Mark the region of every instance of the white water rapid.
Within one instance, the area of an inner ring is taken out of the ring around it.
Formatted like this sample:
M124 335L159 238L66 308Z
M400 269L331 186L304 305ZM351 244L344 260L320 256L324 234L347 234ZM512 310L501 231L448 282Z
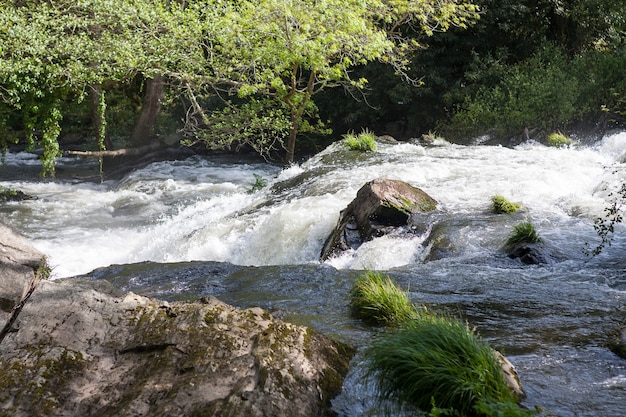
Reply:
M19 189L38 198L17 204L6 204L0 210L16 226L32 239L35 246L48 256L56 277L74 276L109 264L147 261L166 262L198 260L226 261L242 265L299 264L317 262L322 244L336 223L339 213L354 197L358 189L369 180L380 177L400 179L421 188L439 201L441 210L458 215L488 211L491 196L498 194L523 205L528 218L545 238L555 241L573 257L577 257L585 242L597 240L592 227L594 218L602 214L609 201L607 196L625 178L619 164L626 151L626 132L610 136L593 145L557 149L530 142L515 148L453 145L444 142L428 147L410 144L380 145L377 152L350 160L338 142L302 165L283 170L266 164L236 164L193 158L180 162L155 163L116 182L95 183L34 181L0 181L0 186ZM364 245L358 251L330 261L337 268L386 269L416 262L422 250L421 240L383 238ZM509 231L488 229L468 238L465 255L494 250ZM8 154L0 175L20 164L36 163L29 154ZM268 181L268 186L259 192L251 193L255 173ZM65 159L60 162L61 169L73 161ZM610 249L606 255L620 250L619 245Z
M460 313L495 347L502 350L515 363L528 396L525 406L540 406L561 417L622 417L626 400L626 362L605 348L606 335L626 318L626 226L617 224L614 242L594 259L583 254L587 242L592 249L599 241L593 222L605 213L626 177L626 133L617 133L563 148L551 148L532 142L512 148L496 146L460 146L441 141L431 144L380 144L375 152L361 154L350 151L338 142L302 164L285 169L263 163L237 161L223 157L193 157L183 161L154 163L117 181L85 182L74 177L96 173L88 161L64 158L59 161L59 180L53 181L38 179L38 160L26 153L8 153L0 170L0 186L20 190L37 198L25 201L0 203L0 214L31 239L34 245L48 256L55 278L75 276L113 264L152 262L215 261L240 265L238 271L216 275L217 267L148 264L111 268L89 275L96 279L110 279L125 289L168 297L190 292L190 296L212 294L242 308L253 305L285 311L286 317L363 347L375 331L350 317L347 300L351 279L361 269L385 270L404 288L408 288L413 301ZM424 190L440 203L433 220L447 239L444 256L428 260L431 249L422 236L377 238L320 266L319 254L339 215L365 183L379 177L403 180ZM559 260L547 265L529 266L503 256L500 250L515 224L530 220L547 246L558 252ZM378 416L370 389L362 384L362 364L356 359L341 396L332 402L340 417ZM522 211L513 215L490 214L491 197L498 194L522 205ZM253 193L255 174L267 181L267 186Z

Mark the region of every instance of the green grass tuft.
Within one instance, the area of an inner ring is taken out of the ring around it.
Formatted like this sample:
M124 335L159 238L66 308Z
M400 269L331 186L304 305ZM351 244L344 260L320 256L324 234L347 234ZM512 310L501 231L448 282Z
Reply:
M557 147L566 146L571 144L572 140L561 132L553 132L547 136L546 143L548 146Z
M543 240L539 236L534 226L529 222L523 222L515 225L513 231L507 240L506 245L508 247L514 246L518 244L531 243L541 243Z
M381 272L366 271L357 278L353 287L350 293L351 299L351 306L353 314L367 322L375 324L386 325L396 325L418 318L420 313L411 302L406 292L401 289L392 281L390 277Z
M498 410L519 410L520 414L506 413L507 417L525 415L516 403L516 398L504 379L500 364L490 346L479 338L465 323L457 319L430 313L387 333L372 344L365 352L368 363L368 376L375 379L381 404L390 399L398 400L399 406L413 405L432 415L437 415L444 411L444 415L471 416L497 415Z
M491 197L492 205L492 211L497 214L508 214L517 212L521 205L517 203L513 203L509 201L504 197L500 195L495 195Z
M366 129L357 135L355 135L352 131L344 135L344 142L349 149L363 152L370 151L375 151L377 147L376 142L376 137L374 133Z

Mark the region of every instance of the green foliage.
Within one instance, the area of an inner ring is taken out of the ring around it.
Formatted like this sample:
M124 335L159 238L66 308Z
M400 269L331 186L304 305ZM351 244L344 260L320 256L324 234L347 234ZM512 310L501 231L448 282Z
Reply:
M513 203L509 201L504 197L500 195L495 195L491 197L492 205L492 209L493 213L498 214L508 214L517 212L521 205L517 203Z
M398 325L417 318L420 314L419 312L411 302L406 292L397 287L390 277L383 273L379 272L368 271L358 276L350 293L351 301L351 308L354 315L366 321L374 324L391 325Z
M369 1L366 7L360 1L326 0L317 1L299 0L289 2L288 7L283 0L264 0L258 1L219 2L204 13L210 14L204 31L212 42L208 65L214 81L213 86L243 99L264 97L276 101L288 109L290 128L285 148L287 152L285 162L293 162L296 136L311 115L306 111L313 97L325 89L341 85L357 89L365 87L368 79L351 77L351 69L376 61L391 64L399 73L406 73L408 52L419 46L418 42L404 37L398 27L404 25L422 33L431 34L435 29L444 30L453 25L464 26L477 17L475 6L454 0L429 0L418 2L403 0L389 2L381 0ZM319 121L313 120L312 125L317 125Z
M8 187L0 186L0 198L12 197L17 196L18 192L18 191Z
M285 108L270 100L251 98L247 101L235 104L229 103L221 109L213 111L206 116L206 128L195 132L194 136L184 142L189 145L202 141L209 149L232 149L239 150L247 147L252 149L261 156L269 159L275 153L283 148L283 140L290 127L289 116Z
M543 240L539 236L534 226L529 222L522 222L516 225L515 225L513 230L506 242L506 247L510 247L514 246L518 244L533 243L541 243Z
M199 38L201 32L193 33L194 23L198 21L194 7L182 8L178 3L164 0L138 0L131 2L119 0L90 0L78 2L66 0L51 2L17 2L11 7L0 7L0 102L10 111L22 114L21 128L25 131L25 140L31 150L36 147L42 148L43 175L54 174L54 159L60 155L58 141L64 100L82 101L92 85L115 85L128 83L138 74L148 75L168 73L177 74L183 69L191 68L190 62L202 56ZM0 122L9 123L6 118L0 117ZM6 146L4 139L0 144Z
M364 130L356 136L353 132L348 133L344 135L344 142L348 149L358 151L364 152L371 151L375 151L377 147L376 142L376 137L374 133L368 130Z
M560 132L554 132L550 134L549 134L546 139L546 144L549 146L556 147L560 147L569 145L573 142L572 141L569 137Z
M476 69L478 86L474 94L467 96L452 119L453 127L475 132L495 129L498 134L509 134L522 131L526 127L538 127L544 129L553 129L574 119L577 114L577 103L581 79L572 73L571 64L562 51L552 46L547 46L528 59L516 65L506 66L496 61L490 62L488 68ZM476 62L478 66L485 64Z
M626 56L622 49L610 50L590 50L572 57L561 47L549 43L541 45L530 58L509 65L499 57L480 57L476 55L465 77L469 85L460 97L453 97L451 92L447 93L448 100L457 102L448 130L459 136L487 131L503 136L518 134L525 128L535 128L545 131L554 131L574 122L591 118L595 124L603 109L617 120L624 120L619 111L625 108L623 99L626 91L626 78L621 70L626 63Z
M463 321L449 317L431 314L409 322L404 326L388 332L374 342L366 352L369 376L375 378L381 401L396 399L401 405L408 404L415 406L432 415L484 416L496 416L495 409L502 410L506 409L517 410L516 400L502 374L501 366L490 346L479 338ZM496 403L499 407L491 407Z
M594 229L601 240L599 244L591 250L589 242L585 242L585 248L583 252L588 256L598 256L607 246L611 246L614 235L616 225L623 222L623 207L626 202L626 183L622 183L620 189L615 193L611 193L609 196L612 200L609 206L604 209L605 216L596 218L594 222Z
M253 193L259 191L267 186L267 180L260 175L256 174L253 174L255 181L250 190L249 193Z

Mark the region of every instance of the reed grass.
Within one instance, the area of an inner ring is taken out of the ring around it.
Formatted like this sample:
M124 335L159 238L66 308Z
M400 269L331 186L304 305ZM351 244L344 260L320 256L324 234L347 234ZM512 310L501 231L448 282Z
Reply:
M370 151L375 151L377 147L376 144L376 137L374 133L366 129L357 135L352 132L348 133L344 135L344 142L349 149L363 152Z
M391 279L388 275L380 272L366 271L357 278L350 293L352 311L355 316L360 318L369 323L380 325L397 325L418 318L420 313L411 302L407 293L398 287Z
M365 351L368 362L368 376L376 381L381 404L395 399L400 406L412 405L432 415L477 416L494 416L498 415L515 416L529 415L516 404L516 398L503 377L501 366L489 345L483 341L463 322L454 318L429 313L389 332L377 340ZM497 414L505 409L507 414Z
M516 225L515 225L513 230L506 242L506 247L511 247L519 244L528 243L540 243L543 241L537 232L534 226L529 222L522 222Z
M549 134L546 139L546 143L548 146L559 147L570 145L572 143L572 139L560 132L554 132L550 134Z

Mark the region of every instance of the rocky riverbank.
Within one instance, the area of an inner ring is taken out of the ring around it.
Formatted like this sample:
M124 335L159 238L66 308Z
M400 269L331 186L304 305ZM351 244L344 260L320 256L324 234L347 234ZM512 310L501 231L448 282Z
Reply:
M0 345L0 416L193 416L198 415L241 416L331 416L330 400L339 393L353 350L307 328L278 320L260 308L238 309L211 297L187 303L171 303L119 291L107 282L90 280L38 281L43 271L43 256L12 228L0 223L0 301L2 325L14 318ZM34 283L36 288L20 310L21 302Z

